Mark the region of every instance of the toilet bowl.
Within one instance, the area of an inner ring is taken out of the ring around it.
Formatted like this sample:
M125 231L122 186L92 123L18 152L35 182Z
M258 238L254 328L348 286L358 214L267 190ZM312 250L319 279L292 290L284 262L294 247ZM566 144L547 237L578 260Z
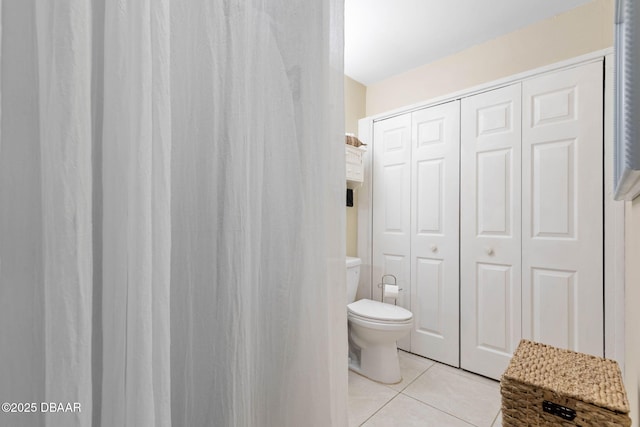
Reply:
M363 299L353 302L355 295L353 288L357 289L357 281L359 277L360 259L348 257L347 262L348 315L349 339L349 368L354 371L373 380L383 383L390 384L401 382L402 378L400 371L396 341L404 337L410 332L413 322L413 317L410 311L398 306L368 299Z

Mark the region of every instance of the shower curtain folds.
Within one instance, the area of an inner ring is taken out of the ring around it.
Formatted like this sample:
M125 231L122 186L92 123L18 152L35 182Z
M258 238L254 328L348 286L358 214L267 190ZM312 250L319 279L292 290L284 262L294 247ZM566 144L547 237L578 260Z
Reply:
M0 402L36 402L36 413L0 412L0 426L165 426L345 426L347 380L344 251L343 46L343 3L337 0L319 2L272 0L92 0L2 0L0 4ZM50 411L43 403L79 404L80 410Z

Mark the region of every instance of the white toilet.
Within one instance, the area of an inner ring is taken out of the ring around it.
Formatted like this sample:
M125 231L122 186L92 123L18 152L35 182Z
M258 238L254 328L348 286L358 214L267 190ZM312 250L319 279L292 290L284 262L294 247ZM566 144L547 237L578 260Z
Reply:
M373 380L390 385L402 381L399 364L396 341L409 333L413 322L413 317L410 311L398 306L367 299L362 299L354 302L359 282L361 259L348 256L346 261L347 271L347 298L349 337L349 368L354 371Z

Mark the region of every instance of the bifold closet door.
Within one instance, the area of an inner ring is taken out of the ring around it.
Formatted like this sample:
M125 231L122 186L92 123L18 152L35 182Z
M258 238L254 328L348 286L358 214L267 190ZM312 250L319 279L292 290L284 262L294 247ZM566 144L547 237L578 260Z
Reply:
M521 164L521 84L514 85L462 99L461 148L461 204L460 208L461 234L460 245L461 303L461 368L497 379L507 366L521 336Z
M412 114L411 201L411 308L414 318L414 324L411 334L411 352L454 366L459 366L459 177L460 111L459 100L417 111Z
M373 290L372 298L380 302L382 295L381 289L377 286L384 274L395 275L398 284L402 290L396 304L410 310L410 292L411 279L410 256L410 232L411 222L410 218L411 154L411 113L374 122L373 166L372 186L373 190L372 274ZM410 352L410 334L405 338L398 341L398 347Z
M523 83L523 250L523 337L568 349L603 356L603 103L603 64L597 62L529 80Z

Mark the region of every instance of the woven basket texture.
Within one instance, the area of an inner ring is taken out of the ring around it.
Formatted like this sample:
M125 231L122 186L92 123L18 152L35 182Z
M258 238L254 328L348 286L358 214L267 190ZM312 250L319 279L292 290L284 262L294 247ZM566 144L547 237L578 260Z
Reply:
M629 405L618 365L615 361L562 349L526 340L522 340L501 380L503 426L517 427L526 426L566 426L601 427L630 426ZM543 411L543 400L575 410L576 415L573 420L566 420L557 415L551 414Z

